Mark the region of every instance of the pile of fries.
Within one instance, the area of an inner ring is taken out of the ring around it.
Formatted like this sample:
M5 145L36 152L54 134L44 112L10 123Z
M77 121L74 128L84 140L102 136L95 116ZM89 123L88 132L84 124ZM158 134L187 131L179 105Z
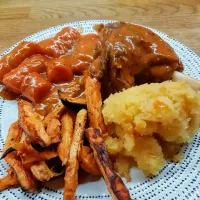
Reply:
M106 135L106 128L101 111L102 107L102 103L100 89L101 85L97 80L93 79L86 72L84 73L86 98L80 101L70 99L70 102L65 99L57 105L51 113L44 117L35 112L31 103L21 99L17 101L18 107L18 120L10 126L7 138L2 153L2 158L11 166L6 177L0 179L0 191L7 189L7 188L20 186L24 191L31 192L38 192L44 182L64 176L64 200L76 199L76 189L78 185L78 170L80 165L86 171L94 175L102 175L109 191L113 199L131 199L129 192L119 175L114 171L113 164L108 154L104 143L104 139ZM85 146L83 141L87 139L91 146ZM65 106L63 105L63 101L66 101ZM87 121L87 114L88 116L88 124Z

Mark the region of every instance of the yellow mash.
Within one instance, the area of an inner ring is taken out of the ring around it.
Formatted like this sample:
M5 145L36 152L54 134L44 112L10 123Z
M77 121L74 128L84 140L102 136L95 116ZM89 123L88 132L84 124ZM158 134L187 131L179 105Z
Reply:
M104 101L103 114L105 122L108 126L108 136L106 140L107 149L109 153L115 160L115 168L120 174L130 180L129 171L135 161L140 169L147 175L156 175L165 163L167 158L178 153L180 144L189 142L192 136L198 131L200 119L200 93L193 90L190 86L183 82L179 82L165 81L167 82L159 83L146 84L139 86L133 87L122 92L112 95Z

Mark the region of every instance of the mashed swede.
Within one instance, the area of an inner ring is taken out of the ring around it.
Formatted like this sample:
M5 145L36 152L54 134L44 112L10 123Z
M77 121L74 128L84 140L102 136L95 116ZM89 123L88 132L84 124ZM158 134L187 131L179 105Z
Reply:
M200 92L195 92L190 86L183 82L177 82L167 81L162 83L154 83L133 87L122 92L112 95L107 99L104 102L103 114L105 122L108 126L108 136L106 140L106 144L108 151L115 159L115 167L121 175L125 176L130 181L129 172L132 160L128 158L134 158L139 168L147 175L156 175L166 162L162 145L164 141L165 145L170 150L170 144L173 145L173 149L177 149L182 144L190 141L191 137L198 131L200 118ZM119 164L123 162L123 166Z

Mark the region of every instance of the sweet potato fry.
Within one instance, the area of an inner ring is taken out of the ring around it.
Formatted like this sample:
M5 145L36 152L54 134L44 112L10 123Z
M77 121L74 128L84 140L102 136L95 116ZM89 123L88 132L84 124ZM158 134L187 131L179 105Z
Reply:
M65 110L65 106L61 103L58 103L55 107L52 112L51 111L48 115L47 114L43 120L44 128L45 126L47 134L51 137L52 143L55 143L60 142L61 138L61 133L60 126L61 128L60 118Z
M34 164L30 167L32 173L35 178L40 181L43 182L49 181L50 179L54 177L54 173L49 169L45 162L41 161L42 162L38 162Z
M16 174L17 178L18 181L23 190L25 190L29 192L37 192L39 186L37 181L35 181L29 169L24 166L18 156L16 151L9 153L5 158L4 158L7 163L12 167ZM22 135L22 130L19 126L17 121L10 126L8 134L5 145L3 149L3 153L15 143L20 141L20 139Z
M16 149L18 154L19 155L21 159L23 164L29 164L34 162L50 160L52 158L57 157L57 152L56 152L52 150L45 150L41 152L36 151L28 142L23 142L25 143L14 143L12 144L12 148Z
M33 109L32 104L26 101L22 100L18 100L18 105L19 123L20 125L24 131L29 137L32 142L38 144L39 144L42 146L47 146L51 144L51 139L49 135L46 132L42 122L42 118L38 113L34 112L33 113Z
M22 135L20 139L20 143L22 143L27 140L28 140L28 138L24 131L23 131Z
M72 141L70 149L68 164L66 168L66 170L64 180L64 200L71 200L76 199L75 194L76 189L78 185L78 169L79 167L78 156L80 149L80 145L83 138L84 132L87 116L87 111L84 109L82 109L82 110L78 112L76 119L74 131L74 135Z
M53 110L53 111L46 115L43 121L44 126L47 127L48 125L49 124L50 124L52 119L59 119L64 112L66 108L65 107L61 102L57 104Z
M9 129L5 144L2 152L3 153L12 146L13 143L18 142L20 141L23 131L19 126L18 123L18 121L17 121L12 124L11 125ZM17 154L13 152L12 154Z
M46 133L51 137L51 141L52 143L56 143L60 142L61 138L61 129L60 131L61 124L59 120L55 118L53 118L53 120L52 118L47 126Z
M96 79L92 79L85 71L84 75L85 79L85 90L87 103L88 115L89 119L90 127L95 128L99 128L101 129L101 133L103 134L107 133L106 128L102 114L102 104L101 91L100 93L101 88L101 84Z
M58 145L57 151L60 158L62 162L62 165L66 165L69 157L69 153L72 140L73 136L73 119L69 112L66 112L62 117L61 119L62 127L61 133L62 139L60 143Z
M111 195L114 200L120 200L122 199L131 200L131 198L128 190L122 180L119 176L114 170L113 165L106 149L105 144L101 136L101 130L98 128L90 128L86 130L86 135L90 143L90 145L93 150L95 159L102 173L108 189Z
M82 168L89 173L95 175L101 175L101 172L98 166L94 157L94 156L93 152L91 148L87 146L81 145L81 147L79 157L79 163Z
M12 168L8 170L8 173L5 177L1 178L0 179L0 192L4 190L9 188L18 186L18 183L16 175L13 169Z
M21 128L19 127L18 122L19 121L17 121L12 124L11 125L9 129L5 144L3 148L3 149L2 153L5 161L9 164L11 164L8 162L12 162L11 161L16 159L17 155L17 152L14 151L12 147L12 146L15 142L19 142L21 138L23 132ZM10 152L9 150L10 148Z
M39 183L34 179L31 172L29 168L23 165L21 161L16 159L9 159L8 165L9 164L13 168L16 174L17 178L18 181L22 189L23 190L29 192L37 192L39 187Z

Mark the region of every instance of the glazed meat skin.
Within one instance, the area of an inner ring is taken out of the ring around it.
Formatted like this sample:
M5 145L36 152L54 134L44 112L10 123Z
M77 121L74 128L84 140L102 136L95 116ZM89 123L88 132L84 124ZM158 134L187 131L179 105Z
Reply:
M103 85L103 89L106 90L107 96L111 93L114 93L120 91L124 88L128 88L136 85L148 82L160 82L171 79L174 70L183 71L183 66L176 54L170 46L163 40L157 35L148 29L143 27L127 23L121 22L117 22L104 25L98 25L94 27L103 42L103 48L101 56L101 69L103 72L103 79L102 81Z

